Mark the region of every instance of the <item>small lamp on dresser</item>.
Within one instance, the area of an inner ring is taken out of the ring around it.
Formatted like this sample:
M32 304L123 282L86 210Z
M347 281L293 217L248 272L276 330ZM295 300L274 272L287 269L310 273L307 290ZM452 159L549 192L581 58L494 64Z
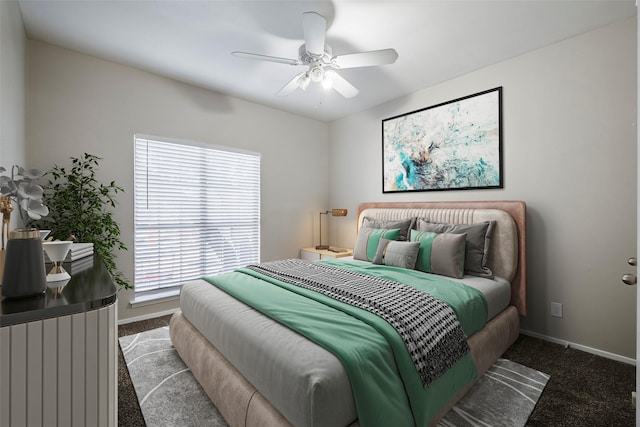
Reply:
M320 244L314 247L319 250L328 250L330 245L322 245L322 215L327 215L331 212L331 216L342 216L342 217L346 216L348 212L347 209L334 209L323 212L320 212L319 217L319 221L320 235L319 233Z

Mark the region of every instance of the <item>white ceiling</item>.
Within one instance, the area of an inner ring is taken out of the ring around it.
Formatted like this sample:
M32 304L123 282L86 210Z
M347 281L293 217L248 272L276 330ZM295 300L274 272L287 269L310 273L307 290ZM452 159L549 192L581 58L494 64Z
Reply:
M314 1L250 1L74 0L19 0L27 37L125 64L233 96L323 121L331 121L501 61L634 15L636 11L635 0L566 0L532 1L518 0L376 1L354 0ZM302 12L314 10L327 18L327 41L335 55L394 47L400 56L394 65L340 70L340 74L361 91L355 98L345 99L333 90L325 91L316 84L285 97L275 97L275 93L305 67L241 59L229 54L236 50L296 59L299 46L303 43Z

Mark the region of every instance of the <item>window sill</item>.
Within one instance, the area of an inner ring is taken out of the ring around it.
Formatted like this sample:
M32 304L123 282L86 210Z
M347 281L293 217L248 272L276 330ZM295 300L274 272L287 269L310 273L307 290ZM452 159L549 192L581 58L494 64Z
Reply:
M171 288L171 289L152 291L145 292L139 295L137 293L134 298L130 303L131 308L136 308L150 305L159 304L171 301L179 300L180 292L180 288Z

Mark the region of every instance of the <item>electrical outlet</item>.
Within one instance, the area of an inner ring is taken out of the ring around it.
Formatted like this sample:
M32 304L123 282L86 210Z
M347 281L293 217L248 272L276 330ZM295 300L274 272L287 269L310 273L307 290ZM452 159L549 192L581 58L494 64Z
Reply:
M562 318L563 316L563 307L561 303L553 302L551 302L551 316L556 317Z

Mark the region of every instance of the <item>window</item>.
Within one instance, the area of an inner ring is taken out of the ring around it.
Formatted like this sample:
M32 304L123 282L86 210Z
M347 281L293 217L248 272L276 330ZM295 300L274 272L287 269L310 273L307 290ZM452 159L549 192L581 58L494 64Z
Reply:
M216 147L135 135L134 180L134 216L135 302L178 294L182 283L205 276L228 272L251 263L260 262L260 154L221 147Z

